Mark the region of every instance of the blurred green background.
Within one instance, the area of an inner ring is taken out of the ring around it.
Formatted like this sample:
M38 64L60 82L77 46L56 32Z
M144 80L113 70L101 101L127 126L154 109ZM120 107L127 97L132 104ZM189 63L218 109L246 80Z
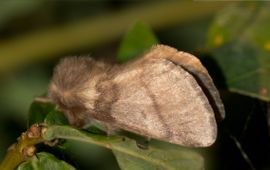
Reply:
M45 94L55 65L61 57L73 55L82 55L89 54L94 57L113 63L123 36L137 21L142 21L151 27L162 44L166 44L181 50L196 54L207 54L206 44L209 28L218 12L237 2L203 1L159 1L155 0L139 1L128 1L106 0L99 1L81 0L34 1L26 0L1 0L0 5L0 136L0 160L2 159L9 145L16 141L17 137L27 128L28 109L34 97ZM218 141L215 145L202 151L211 158L207 166L213 169L269 169L269 138L267 124L267 104L259 100L252 98L228 92L222 76L216 71L216 67L207 57L202 60L213 76L215 82L221 90L222 97L225 103L227 115L225 122L221 122ZM64 152L54 151L59 158L66 160L79 169L97 169L108 170L119 169L115 159L109 151L105 149L74 142L67 142L68 150ZM257 115L251 119L255 122L249 129L250 136L244 140L244 148L239 148L233 135L237 136L245 130L246 121L252 115ZM246 150L250 159L245 159ZM260 137L253 135L259 132Z

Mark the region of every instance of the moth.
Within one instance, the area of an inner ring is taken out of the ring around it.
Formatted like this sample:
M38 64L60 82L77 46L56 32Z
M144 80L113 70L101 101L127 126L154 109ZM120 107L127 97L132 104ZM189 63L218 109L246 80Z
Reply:
M219 94L208 72L198 59L194 56L165 45L156 45L139 58L121 65L111 65L97 61L89 57L70 57L62 59L59 64L55 67L52 79L49 86L48 96L64 113L71 125L79 127L91 121L97 121L103 124L108 130L118 128L151 138L166 141L172 143L190 147L205 147L211 145L215 141L217 134L217 129L216 118L223 119L225 115L224 107Z

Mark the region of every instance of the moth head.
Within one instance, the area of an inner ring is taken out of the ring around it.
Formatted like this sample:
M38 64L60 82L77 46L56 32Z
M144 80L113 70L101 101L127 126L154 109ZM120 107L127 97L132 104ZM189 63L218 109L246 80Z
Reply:
M96 61L89 57L68 57L61 60L57 66L55 67L52 79L50 83L48 92L48 96L66 116L71 124L76 125L81 123L79 122L84 120L82 113L87 111L85 104L87 100L89 104L93 103L97 95L95 89L95 80L97 76L103 68L101 64L96 64Z

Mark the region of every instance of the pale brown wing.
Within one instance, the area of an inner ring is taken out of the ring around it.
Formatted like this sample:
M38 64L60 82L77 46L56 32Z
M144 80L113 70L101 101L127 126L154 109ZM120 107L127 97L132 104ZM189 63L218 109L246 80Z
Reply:
M146 136L186 146L198 147L209 146L215 141L216 137L217 129L213 110L209 103L207 98L201 88L191 74L180 66L166 59L155 59L153 58L131 67L127 67L112 80L120 89L118 99L112 106L111 111L111 116L115 118L115 123L121 128Z
M178 51L174 48L164 45L159 45L155 46L140 59L135 62L134 64L138 63L143 62L148 59L155 58L160 58L167 59L175 63L176 64L181 66L190 73L191 73L196 80L200 85L207 97L215 113L217 120L221 120L225 118L225 110L218 91L215 86L208 72L205 68L201 63L198 58L188 53L182 52L183 51Z

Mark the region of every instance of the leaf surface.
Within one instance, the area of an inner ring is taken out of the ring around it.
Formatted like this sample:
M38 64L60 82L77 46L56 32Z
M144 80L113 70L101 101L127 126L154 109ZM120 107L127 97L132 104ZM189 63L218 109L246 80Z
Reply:
M158 44L158 40L157 39L152 31L149 26L141 22L137 22L126 34L123 39L120 45L119 50L117 56L117 61L121 63L129 60L143 54L146 50L149 50L149 48L156 44Z
M226 8L217 15L209 29L207 47L221 69L225 78L226 84L230 90L243 94L261 99L262 100L270 101L270 78L269 80L270 70L270 15L269 11L270 5L269 3L244 2L246 3L239 3Z
M67 163L58 159L53 155L49 153L43 152L39 152L41 153L38 153L26 162L22 163L17 169L18 170L75 170L75 168Z
M79 141L84 142L91 144L95 144L101 146L111 149L115 155L121 169L124 170L146 169L150 170L154 169L167 170L201 170L204 166L204 162L202 157L197 153L195 151L180 147L175 145L171 145L166 147L151 145L149 145L147 149L142 149L138 147L136 141L132 139L122 136L110 136L98 135L89 133L72 128L68 126L60 126L56 125L54 126L50 126L46 132L43 137L48 140L51 140L57 138L62 139Z

